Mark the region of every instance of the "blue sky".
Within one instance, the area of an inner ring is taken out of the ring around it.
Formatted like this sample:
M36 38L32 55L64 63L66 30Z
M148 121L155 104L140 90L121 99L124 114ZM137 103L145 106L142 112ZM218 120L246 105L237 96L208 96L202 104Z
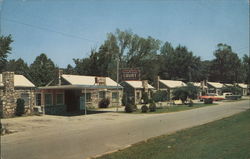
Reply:
M66 67L67 64L73 64L73 58L80 58L87 57L90 53L91 48L98 48L106 38L107 33L113 32L118 28L122 30L130 29L135 33L144 37L151 36L164 42L168 41L174 46L180 44L185 46L196 55L201 57L204 60L213 58L213 53L218 43L225 43L232 46L233 50L241 57L245 54L249 54L249 5L248 0L154 0L89 0L0 0L1 6L1 31L3 35L12 34L14 41L12 44L13 49L9 59L23 58L28 64L32 63L36 57L41 53L46 53L59 67Z

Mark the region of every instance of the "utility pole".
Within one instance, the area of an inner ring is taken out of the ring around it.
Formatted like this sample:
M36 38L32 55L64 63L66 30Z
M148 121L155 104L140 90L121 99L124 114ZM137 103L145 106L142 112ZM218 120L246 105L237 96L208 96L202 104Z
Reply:
M116 111L117 113L118 111L119 97L118 87L120 85L118 84L119 82L119 57L117 53L117 82L116 80L117 84L117 96L118 100L116 101L118 101Z
M3 20L2 19L2 15L4 4L4 0L2 0L2 3L0 0L0 37L2 34L2 24Z

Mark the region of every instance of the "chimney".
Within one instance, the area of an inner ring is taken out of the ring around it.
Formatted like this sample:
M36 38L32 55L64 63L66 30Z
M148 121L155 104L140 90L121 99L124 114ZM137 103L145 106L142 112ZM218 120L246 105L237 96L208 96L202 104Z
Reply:
M10 92L8 93L14 92L14 72L3 72L2 75L2 80L4 87L5 92L7 93Z
M61 77L63 74L63 70L59 69L58 72L58 84L60 87L61 83Z
M156 89L159 90L159 86L160 76L157 76L156 79Z
M148 81L146 80L142 80L142 86L145 92L148 92Z

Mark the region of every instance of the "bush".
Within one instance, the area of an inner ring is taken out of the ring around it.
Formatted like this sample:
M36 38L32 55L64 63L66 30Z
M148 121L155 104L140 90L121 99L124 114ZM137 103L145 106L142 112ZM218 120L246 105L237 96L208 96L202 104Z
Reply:
M102 99L99 103L99 108L108 108L109 104L110 104L110 102L109 98L106 98Z
M156 105L153 101L153 103L150 103L149 108L150 112L155 112L156 110Z
M212 104L213 103L213 99L209 98L208 99L204 99L204 104Z
M141 112L143 113L147 113L148 111L148 107L145 105L144 104L141 108Z
M127 113L131 113L135 110L135 106L131 104L127 104L125 107L125 112Z
M157 91L153 94L152 98L155 102L159 102L162 101L160 102L165 101L167 100L167 93L168 92L159 90Z
M18 116L22 116L24 114L25 110L25 104L24 106L25 101L23 99L19 98L18 97L16 104L17 104L16 109L16 115Z

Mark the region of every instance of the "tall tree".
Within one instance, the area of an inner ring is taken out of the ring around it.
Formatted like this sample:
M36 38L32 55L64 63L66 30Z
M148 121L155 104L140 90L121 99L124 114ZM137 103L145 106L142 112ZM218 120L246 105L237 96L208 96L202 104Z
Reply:
M212 62L210 77L211 80L226 83L230 83L239 82L240 80L240 76L241 62L237 54L233 52L231 46L230 46L226 44L219 43L217 46L217 50L214 53L215 58Z
M13 59L8 61L6 64L5 70L8 71L12 71L16 73L14 74L18 74L23 75L27 78L31 80L33 79L31 77L30 74L29 66L24 61L22 58L20 58L16 60Z
M48 58L46 54L42 53L41 55L37 56L35 60L30 66L30 74L32 78L32 82L37 86L44 86L48 84L50 82L57 78L57 73L56 73L58 69L55 66L53 62L50 58Z
M200 57L194 56L192 52L188 51L188 49L184 46L179 45L174 50L170 43L166 42L161 48L160 58L161 60L161 67L160 74L163 78L170 79L181 79L187 81L195 81L200 80L201 72L200 68L201 64L201 62Z
M10 54L12 49L10 45L13 42L12 37L13 36L9 35L7 36L0 36L0 72L2 72L3 71L7 61L8 54Z
M245 54L243 57L243 65L242 70L243 68L243 74L245 74L243 82L244 81L246 83L250 84L250 56L249 56Z

